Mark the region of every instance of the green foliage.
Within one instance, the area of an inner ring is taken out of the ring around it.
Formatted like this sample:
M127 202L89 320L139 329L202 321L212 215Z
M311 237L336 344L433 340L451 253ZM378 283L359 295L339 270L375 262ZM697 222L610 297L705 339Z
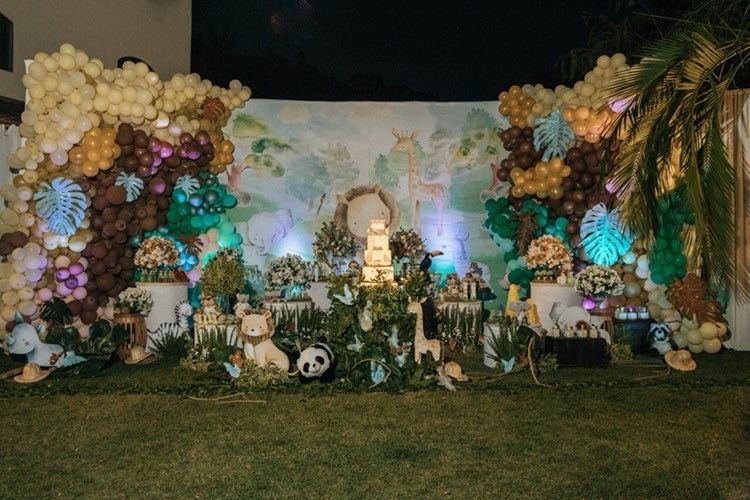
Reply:
M461 308L453 305L449 305L443 308L440 314L439 328L439 333L443 346L451 350L465 352L469 350L479 350L482 344L480 338L482 330L482 313L478 314L472 309Z
M198 337L199 341L193 344L189 350L187 356L180 362L181 366L200 371L207 371L211 366L215 367L220 366L223 371L222 365L237 348L227 342L227 326L214 326L207 328L202 328L198 333Z
M325 342L327 337L325 327L326 314L321 310L312 304L301 309L293 308L273 309L273 318L275 327L274 342L287 352L296 351L296 342L299 341L302 349L316 342Z
M192 343L191 334L187 331L180 330L176 328L168 328L161 332L160 336L153 336L149 335L152 345L152 349L159 357L167 359L181 359L187 357L189 351Z
M76 349L80 342L80 335L77 329L73 328L72 326L56 325L50 325L47 330L47 334L45 340L48 343L61 345L66 351Z
M406 296L412 300L418 301L426 297L432 293L432 283L429 277L429 275L423 272L415 265L407 265L402 275L399 282Z
M111 354L119 346L128 340L128 333L123 325L111 325L106 319L99 319L90 326L89 333L89 337L85 340L80 342L75 351L83 356L106 356Z
M233 380L233 385L239 387L246 388L261 389L289 384L292 380L287 372L281 370L274 366L260 367L256 365L253 361L245 360L242 365L239 378Z
M217 252L205 266L200 281L201 293L217 297L228 297L236 294L242 291L245 286L247 273L241 258L236 250L232 249L222 249Z
M356 255L358 248L358 244L346 229L338 227L333 221L325 221L322 225L320 230L315 233L315 239L312 245L315 258L320 262L325 262L331 269L335 269L334 262L336 259L347 258L352 258Z
M41 307L40 316L41 319L47 322L51 325L62 325L70 323L72 320L72 314L66 303L61 299L57 297L53 297L52 299L43 303Z
M490 356L497 361L505 360L507 361L525 351L528 341L537 334L528 327L520 325L515 317L508 316L501 313L494 313L490 318L487 323L492 331L488 340L489 345L493 348L494 354Z

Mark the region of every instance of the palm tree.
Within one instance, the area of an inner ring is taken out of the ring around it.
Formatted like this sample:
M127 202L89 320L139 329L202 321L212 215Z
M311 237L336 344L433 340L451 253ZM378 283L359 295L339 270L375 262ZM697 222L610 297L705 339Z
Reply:
M723 287L731 287L737 278L739 296L747 297L747 271L734 258L734 220L728 209L733 206L734 170L728 159L722 136L721 110L723 97L735 84L738 73L750 70L750 6L743 4L741 19L734 17L733 26L692 21L678 26L673 32L646 50L641 63L618 75L607 90L610 99L627 103L627 109L616 118L611 142L621 139L613 178L626 222L640 234L653 235L653 228L657 227L657 199L673 188L675 178L684 188L683 202L694 215L695 223L686 240L686 251L689 261L703 263L711 282ZM671 157L673 173L669 175Z

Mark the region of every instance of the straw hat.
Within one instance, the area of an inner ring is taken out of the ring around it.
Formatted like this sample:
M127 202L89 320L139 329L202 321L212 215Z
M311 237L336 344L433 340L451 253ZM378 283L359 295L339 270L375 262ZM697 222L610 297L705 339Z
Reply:
M152 357L153 354L145 351L145 349L141 346L135 346L130 349L130 353L129 358L125 360L125 364L138 364Z
M29 363L24 366L22 374L15 376L14 380L19 383L32 383L40 381L46 378L50 374L52 370L42 370L37 363Z
M665 354L664 358L667 364L672 368L682 371L692 371L696 369L697 365L690 352L684 349L670 351Z

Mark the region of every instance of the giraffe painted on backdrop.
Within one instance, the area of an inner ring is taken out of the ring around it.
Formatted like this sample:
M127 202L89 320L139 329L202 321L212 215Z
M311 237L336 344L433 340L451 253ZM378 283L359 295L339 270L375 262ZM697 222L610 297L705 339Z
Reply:
M391 151L407 153L408 157L408 188L411 207L411 227L420 232L421 201L430 201L434 204L437 212L437 236L443 235L444 186L439 183L427 183L422 181L419 171L415 146L416 130L409 134L397 131L394 127L391 132L397 140Z

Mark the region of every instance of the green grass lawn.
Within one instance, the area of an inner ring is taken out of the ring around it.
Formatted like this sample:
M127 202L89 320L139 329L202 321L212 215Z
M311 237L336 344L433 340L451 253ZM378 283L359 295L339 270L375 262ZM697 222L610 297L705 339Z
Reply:
M293 392L267 391L251 396L267 402L260 404L225 404L189 399L185 393L213 395L237 391L164 362L142 367L117 366L105 376L83 378L59 373L32 387L0 382L0 464L0 498L52 497L312 497L414 498L419 497L548 497L733 498L750 496L750 355L730 352L715 357L699 356L697 372L636 380L657 372L652 366L633 364L607 370L560 370L544 378L556 388L535 387L526 372L461 386L455 394L440 389L400 393L344 393L334 388L293 388ZM463 361L475 378L486 376L471 360Z

